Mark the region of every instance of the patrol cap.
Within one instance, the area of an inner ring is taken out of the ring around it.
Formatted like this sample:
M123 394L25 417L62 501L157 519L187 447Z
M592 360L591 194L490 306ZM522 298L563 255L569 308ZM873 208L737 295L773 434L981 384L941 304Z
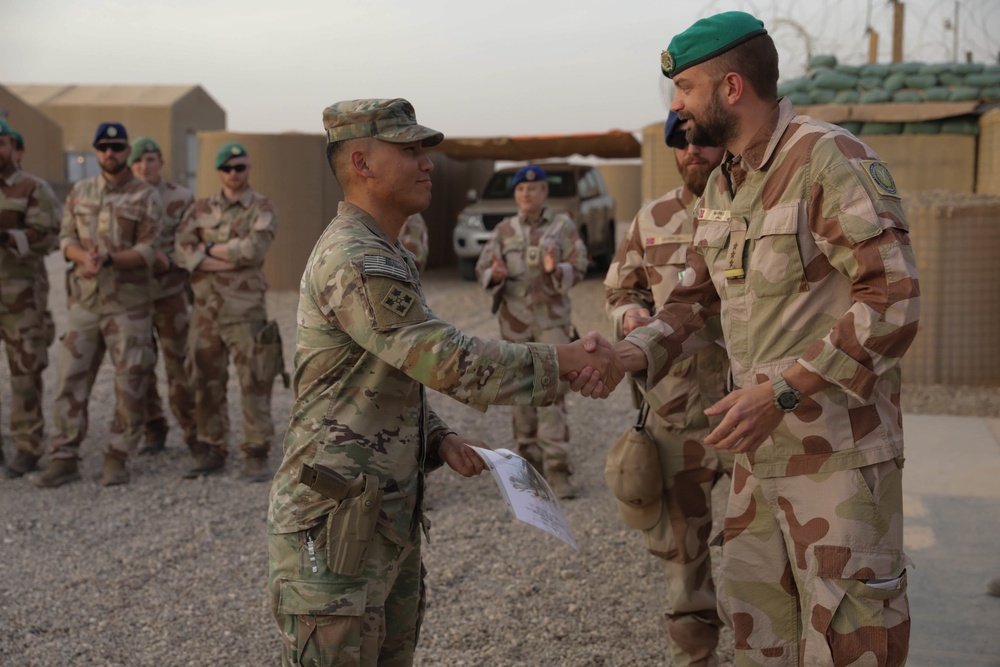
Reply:
M516 187L520 182L531 182L540 181L545 182L547 179L547 174L543 169L535 165L528 165L518 170L515 174L512 181L512 187Z
M247 156L248 152L242 144L238 142L228 142L218 149L215 159L215 167L217 170L225 164L228 160L233 158Z
M665 144L669 147L683 150L687 148L688 142L686 138L685 126L685 120L679 118L675 112L670 111L665 124L664 132Z
M141 136L133 141L131 145L131 152L127 161L130 166L139 160L147 153L155 153L162 154L161 149L153 139L147 136Z
M712 59L755 37L767 34L762 21L745 12L729 11L699 20L689 28L672 39L666 51L661 52L661 72L670 79L686 69Z
M350 139L372 137L391 143L405 143L420 141L422 146L427 147L438 145L445 138L442 133L416 123L414 107L407 100L400 98L392 99L361 99L338 102L323 110L323 126L330 144Z
M93 143L94 148L101 140L111 140L128 141L128 137L126 129L122 124L115 122L102 122L99 126L95 135Z
M645 530L653 527L660 519L662 512L661 496L663 491L663 482L656 447L642 428L635 427L630 429L619 437L609 452L605 468L605 478L607 485L619 502L619 512L624 522L630 527Z
M23 151L24 149L24 142L23 137L19 132L15 130L11 130L10 133L14 138L15 142L15 149Z

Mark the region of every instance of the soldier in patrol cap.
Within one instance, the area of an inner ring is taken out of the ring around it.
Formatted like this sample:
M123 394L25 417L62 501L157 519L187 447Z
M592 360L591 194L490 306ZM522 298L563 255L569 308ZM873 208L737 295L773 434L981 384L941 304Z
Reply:
M842 129L796 114L788 99L777 99L778 54L761 20L740 11L707 17L673 38L661 59L661 69L677 86L671 109L687 122L687 141L727 149L721 168L713 173L700 203L693 245L705 262L690 265L651 326L638 328L616 346L627 368L647 391L669 374L672 365L724 337L730 357L734 390L705 413L723 419L704 441L737 454L725 525L722 576L735 636L737 665L903 665L908 651L907 559L902 546L902 431L899 360L915 336L919 313L918 279L905 216L891 172L870 148Z
M626 514L629 505L620 505L627 525L642 530L646 548L661 561L667 585L666 627L670 641L671 666L680 667L714 664L720 621L709 553L714 488L732 468L734 454L703 443L711 428L703 410L723 398L730 365L724 347L712 345L673 367L670 373L653 388L659 408L647 417L646 428L658 455L653 463L662 479L661 489L639 513ZM683 184L640 209L621 242L605 279L607 310L619 339L651 321L650 314L662 306L686 269L689 258L700 261L700 255L687 253L696 228L695 207L714 169L720 164L725 149L687 143L684 121L671 111L665 125L665 143L672 148Z
M511 184L519 213L499 222L482 250L476 266L476 275L481 285L493 295L502 339L515 342L569 343L572 336L570 289L584 278L588 264L587 251L579 237L576 226L567 214L547 209L545 205L548 194L547 175L541 167L530 165L517 170ZM545 475L553 491L561 498L573 498L576 492L570 481L569 430L563 388L556 402L546 407L516 406L512 409L514 436L519 452Z
M156 245L156 260L153 267L152 288L154 338L153 343L154 355L158 348L162 350L167 380L170 407L184 434L185 441L192 450L197 447L194 392L187 367L187 345L190 317L187 297L188 273L175 262L175 239L177 228L182 218L194 201L191 191L162 177L164 162L159 145L150 137L143 136L133 140L128 162L134 174L157 189L164 209L160 232ZM164 449L168 429L164 410L155 379L150 380L147 394L146 441L139 454L154 454Z
M417 123L412 105L402 98L342 101L323 110L328 159L345 194L336 216L316 243L301 281L295 366L295 403L284 443L284 458L272 485L269 514L269 588L272 610L282 634L282 665L317 664L367 666L412 664L424 603L423 569L420 556L425 473L444 465L469 477L484 470L483 461L464 443L477 441L458 436L427 405L425 386L484 411L489 404L545 404L557 399L560 375L593 364L608 383L590 382L583 393L604 396L622 377L609 343L592 334L596 355L584 355L582 340L572 345L516 344L471 337L435 317L426 304L412 256L397 241L405 218L429 206L433 165L424 149L440 142L444 135Z
M44 258L54 248L58 235L57 205L48 184L20 170L16 152L16 133L0 117L0 339L5 344L10 372L11 402L7 407L16 455L0 471L5 478L18 477L34 469L44 450L44 420L42 410L43 384L42 374L48 363L48 345L44 316L47 309L48 284ZM0 464L5 460L0 448Z
M221 472L227 455L229 425L226 392L230 355L239 379L243 409L243 476L252 483L270 480L267 461L274 430L271 412L271 398L274 379L279 371L282 350L276 322L267 321L263 261L276 233L277 217L270 200L249 187L251 163L246 148L238 142L229 142L219 148L214 162L222 184L221 192L198 200L186 212L176 234L177 263L191 272L191 286L195 297L189 343L193 385L195 389L197 441L193 448L194 464L184 476L193 477Z
M141 438L145 412L144 399L153 366L151 332L150 269L155 260L155 245L163 209L156 190L133 175L126 165L130 147L124 125L107 121L98 127L93 144L102 171L99 175L75 183L67 198L59 237L61 250L72 267L67 279L68 295L67 331L60 339L57 364L58 386L53 409L55 433L51 441L50 459L45 471L31 479L38 487L55 487L80 479L78 465L80 446L88 428L87 409L96 371L106 350L110 353L115 375L116 411L105 453L101 483L110 486L129 482L126 460L134 453Z

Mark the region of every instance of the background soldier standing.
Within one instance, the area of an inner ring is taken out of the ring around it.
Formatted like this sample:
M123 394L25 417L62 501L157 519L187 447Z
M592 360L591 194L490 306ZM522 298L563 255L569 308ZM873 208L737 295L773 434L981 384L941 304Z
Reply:
M702 411L724 397L729 365L725 349L713 344L692 357L673 366L669 374L652 388L658 408L646 422L646 430L657 447L664 488L659 503L639 508L624 508L622 514L629 526L642 529L648 550L660 559L668 588L666 622L670 643L671 663L674 667L705 666L718 664L714 653L722 620L718 616L708 543L712 524L712 490L732 467L734 454L703 444L711 423ZM650 313L663 306L687 265L688 253L695 227L695 203L702 194L712 170L720 164L725 149L688 144L684 136L684 123L671 111L665 126L665 141L672 149L684 184L640 209L619 246L605 280L607 309L618 339L649 322Z
M414 262L417 268L418 272L422 273L426 267L429 251L429 238L427 225L420 213L416 213L407 218L399 234L399 243L414 255Z
M280 362L281 349L276 324L267 322L263 262L276 233L276 215L269 199L249 188L250 160L245 147L233 141L219 148L215 162L223 186L219 193L196 201L186 214L176 234L177 263L191 271L191 284L195 297L189 344L196 404L197 438L194 466L186 473L187 478L221 471L226 458L229 424L226 392L230 354L236 368L242 397L244 476L251 481L268 481L267 457L274 431L271 413L271 393Z
M174 261L176 230L183 216L194 201L192 193L183 187L163 179L161 175L164 164L160 148L151 138L143 136L133 141L128 162L134 174L157 189L164 211L160 226L160 233L155 245L156 253L151 286L154 356L158 347L162 350L168 385L170 407L184 434L185 441L193 451L197 444L194 392L189 375L187 352L190 318L187 299L188 273ZM159 391L154 377L149 383L147 395L146 443L139 451L139 455L156 453L164 449L168 428Z
M44 450L43 385L42 373L49 363L44 314L47 307L47 276L44 258L54 247L58 234L55 199L46 183L18 169L15 132L0 118L0 339L5 343L11 378L10 428L16 451L14 458L1 471L8 478L18 477L34 469ZM0 448L0 463L5 459Z
M502 339L514 342L570 343L572 336L571 308L568 294L571 288L583 279L588 265L587 251L579 237L576 226L567 215L545 210L548 188L545 171L531 164L515 172L512 183L519 214L500 221L483 249L476 266L476 275L481 285L499 298L498 320ZM571 499L576 493L570 482L569 433L565 403L566 388L562 387L555 402L545 407L516 406L512 408L514 434L520 454L543 472L556 496Z
M150 270L155 258L154 246L163 209L155 189L133 175L126 165L129 149L126 129L119 123L101 123L93 143L102 174L75 183L66 201L60 233L60 246L67 260L74 264L68 278L68 303L67 332L61 339L57 368L59 384L53 409L55 430L48 467L32 481L40 487L55 487L79 479L78 463L80 443L86 435L90 392L105 350L109 351L115 370L116 411L104 460L102 485L124 484L130 480L125 461L135 451L142 434L145 412L144 400L153 368L151 333Z

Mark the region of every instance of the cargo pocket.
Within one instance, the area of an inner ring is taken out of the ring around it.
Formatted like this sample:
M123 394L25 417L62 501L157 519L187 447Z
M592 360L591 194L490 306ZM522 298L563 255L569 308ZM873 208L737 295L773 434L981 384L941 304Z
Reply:
M755 296L784 296L809 290L805 276L798 241L797 233L799 226L799 202L777 206L766 212L765 217L757 232L748 234L748 238L754 239L747 275L748 286Z
M360 665L363 623L367 589L364 580L320 582L283 580L280 586L278 612L283 619L286 655L281 663L306 667L320 667L324 665Z

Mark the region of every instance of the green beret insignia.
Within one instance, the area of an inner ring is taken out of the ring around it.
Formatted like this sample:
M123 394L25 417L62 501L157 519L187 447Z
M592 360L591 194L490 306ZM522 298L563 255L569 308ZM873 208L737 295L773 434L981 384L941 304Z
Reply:
M665 75L669 75L675 67L675 62L673 56L668 49L661 52L661 70Z

